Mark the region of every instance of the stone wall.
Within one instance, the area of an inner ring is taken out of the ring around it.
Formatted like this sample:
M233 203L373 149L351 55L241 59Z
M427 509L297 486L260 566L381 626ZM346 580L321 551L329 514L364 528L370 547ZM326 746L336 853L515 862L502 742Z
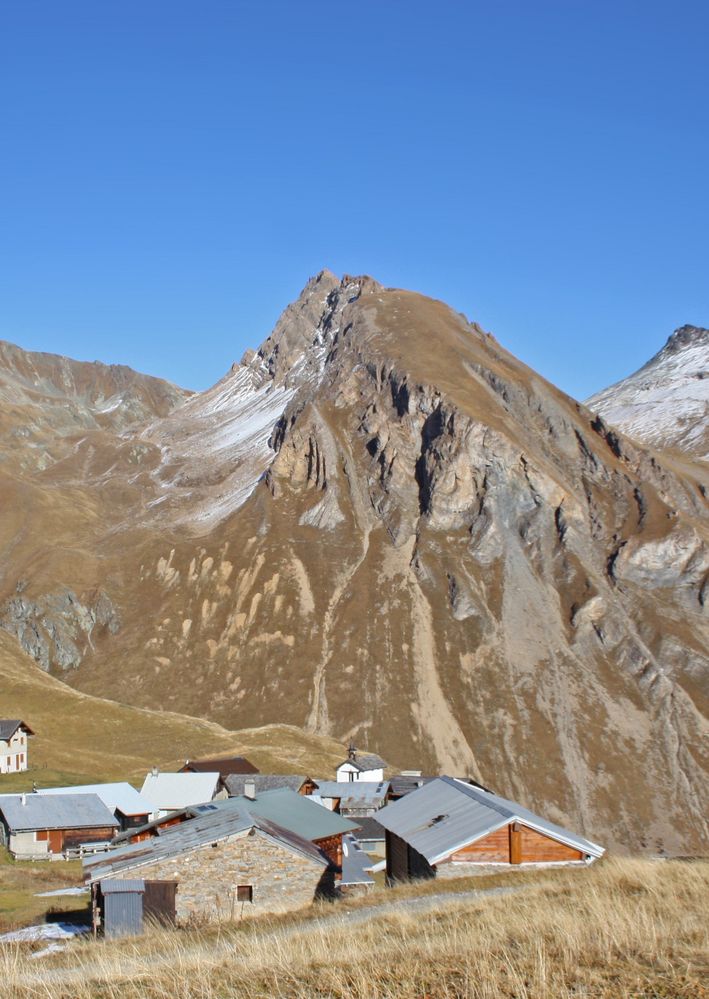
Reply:
M312 903L317 893L328 888L333 879L325 867L270 840L257 831L246 834L241 834L214 846L208 845L190 853L125 872L120 878L139 878L147 880L178 880L176 915L178 924L209 922L242 918L267 912L278 912L301 908ZM236 902L237 885L253 885L253 903Z

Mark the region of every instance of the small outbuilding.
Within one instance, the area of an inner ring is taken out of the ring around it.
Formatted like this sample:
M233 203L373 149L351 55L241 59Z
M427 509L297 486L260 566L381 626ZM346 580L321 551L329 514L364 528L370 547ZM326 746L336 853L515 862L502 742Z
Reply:
M443 776L428 783L378 812L376 818L386 831L386 859L387 879L390 883L414 878L459 877L471 872L482 864L509 865L544 864L587 864L604 854L604 848L537 815L520 805L458 779Z
M141 934L146 921L150 920L167 925L175 925L177 881L149 881L125 878L116 880L106 879L92 884L92 925L94 934L100 933L109 938Z
M317 781L312 797L323 806L331 810L352 818L357 818L375 815L387 803L389 792L389 781L369 781L359 780L351 782L337 781Z

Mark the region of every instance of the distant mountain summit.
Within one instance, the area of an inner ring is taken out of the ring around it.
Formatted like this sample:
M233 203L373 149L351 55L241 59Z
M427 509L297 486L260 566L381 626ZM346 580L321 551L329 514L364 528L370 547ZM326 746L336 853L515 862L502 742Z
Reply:
M686 324L675 331L661 350L638 371L588 399L586 405L600 414L606 422L627 434L656 448L675 448L705 461L709 460L709 329Z

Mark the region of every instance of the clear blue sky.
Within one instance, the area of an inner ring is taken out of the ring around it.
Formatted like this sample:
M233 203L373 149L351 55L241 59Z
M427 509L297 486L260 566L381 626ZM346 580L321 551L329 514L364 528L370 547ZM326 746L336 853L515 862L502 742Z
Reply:
M250 346L257 346L310 275L327 265L337 273L369 273L388 285L412 288L443 299L494 332L503 345L580 399L637 368L684 322L709 326L709 4L702 2L403 0L206 0L120 0L0 0L0 337L30 348L131 365L196 389L210 385Z

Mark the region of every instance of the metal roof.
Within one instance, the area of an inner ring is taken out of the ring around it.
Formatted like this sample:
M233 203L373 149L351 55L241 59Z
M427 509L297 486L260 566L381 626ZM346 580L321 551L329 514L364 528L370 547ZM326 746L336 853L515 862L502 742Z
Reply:
M340 884L344 887L351 885L363 885L373 886L375 882L368 870L371 865L371 860L362 850L355 838L350 835L344 836L343 847L342 870Z
M435 776L411 775L395 775L390 778L390 785L391 795L398 798L403 796L411 792L435 779Z
M223 780L229 774L258 774L260 770L244 757L234 756L225 758L214 758L198 760L186 760L181 772L191 771L196 772L219 772Z
M117 827L118 823L113 815L96 794L62 794L47 796L31 793L23 795L8 795L0 798L0 810L10 831L15 832L49 829L71 829Z
M435 864L451 854L512 821L518 821L591 856L598 857L605 853L603 848L544 819L518 804L454 778L445 776L436 779L380 810L375 818L381 825L407 842L431 864Z
M214 802L195 810L203 813L232 808L247 809L251 815L274 822L281 827L291 831L309 841L317 840L352 831L358 828L357 822L351 821L310 799L287 788L277 788L257 794L254 800L242 796Z
M0 740L8 741L14 734L19 726L23 727L29 735L34 735L33 731L20 719L0 719Z
M166 773L158 772L157 774L149 773L146 777L140 793L153 805L155 810L170 811L211 801L218 789L219 779L219 772L195 773L191 772L181 773Z
M214 808L188 821L164 830L160 836L122 847L100 856L92 856L84 860L84 879L93 882L154 863L161 860L174 858L231 838L245 836L253 829L261 835L284 847L300 854L322 866L328 866L329 859L310 842L270 821L251 815L247 808L236 803L230 808Z
M355 836L358 841L385 840L385 831L383 826L379 823L375 817L367 816L358 818L359 829Z
M243 795L246 781L253 781L257 792L264 792L269 790L287 788L297 792L308 779L305 775L282 775L258 774L230 774L224 780L224 784L231 796Z
M354 781L350 782L340 781L316 781L317 787L316 795L322 798L340 798L340 808L351 807L376 807L387 798L389 790L389 781Z
M100 888L103 895L129 892L134 893L143 893L145 890L145 881L141 879L130 879L114 880L109 879L100 881Z
M35 793L42 795L73 794L96 794L111 812L120 811L124 816L148 815L155 811L155 806L138 791L125 781L112 783L94 784L60 788L48 788L38 789Z

